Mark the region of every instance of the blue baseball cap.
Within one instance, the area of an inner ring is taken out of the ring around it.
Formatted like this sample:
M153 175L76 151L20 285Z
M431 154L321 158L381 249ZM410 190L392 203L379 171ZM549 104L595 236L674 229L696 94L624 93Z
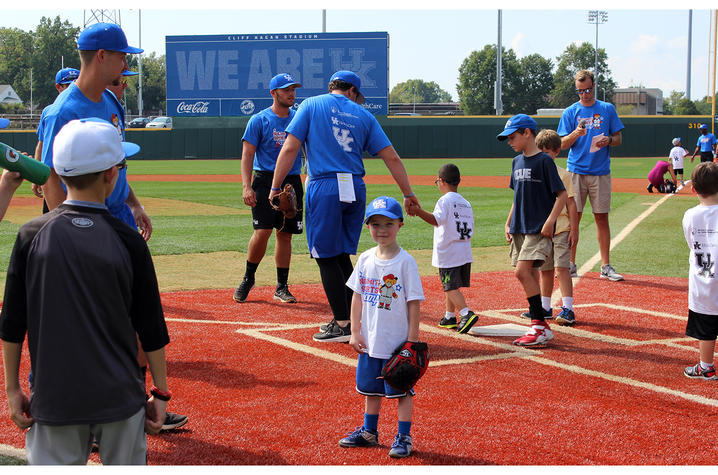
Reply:
M74 81L79 77L79 70L72 68L63 68L56 73L55 82L57 84L63 85L72 83Z
M271 78L269 90L282 89L295 85L299 87L303 86L298 82L289 74L285 73L281 73Z
M359 104L363 104L365 101L364 95L360 92L361 84L361 80L358 75L351 71L341 70L334 73L331 77L329 83L337 79L350 84L356 88L358 94L356 102Z
M374 199L366 208L365 220L365 224L368 222L369 218L375 215L380 215L385 216L391 219L399 219L403 221L403 214L402 207L396 199L386 196L381 196Z
M8 119L4 118L0 118L0 129L8 127L8 126L10 122Z
M129 46L125 34L119 25L112 23L105 23L101 22L90 25L81 32L77 42L78 50L89 50L93 51L102 49L112 51L122 52L130 54L139 54L145 50Z
M135 76L140 74L137 72L132 71L128 70L124 70L126 71L123 71L122 76Z
M699 128L699 129L703 130L707 130L708 128L707 124L701 124Z
M535 131L537 128L537 124L535 120L525 114L517 114L509 119L506 123L503 131L498 135L497 134L497 139L500 141L506 140L507 137L519 129L527 128Z

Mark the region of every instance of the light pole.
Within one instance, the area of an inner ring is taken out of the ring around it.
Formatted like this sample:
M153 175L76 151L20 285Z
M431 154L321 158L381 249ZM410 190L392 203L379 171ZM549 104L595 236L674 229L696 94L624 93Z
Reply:
M595 51L595 63L594 68L595 84L595 88L594 97L598 97L598 30L598 26L607 22L608 11L603 11L593 10L588 12L588 23L595 24L596 28Z

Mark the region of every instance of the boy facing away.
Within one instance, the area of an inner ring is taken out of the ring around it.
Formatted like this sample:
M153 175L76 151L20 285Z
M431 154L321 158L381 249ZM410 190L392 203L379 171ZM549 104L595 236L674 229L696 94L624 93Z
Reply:
M700 204L686 211L682 223L686 240L690 250L689 263L689 311L686 331L686 335L697 339L701 359L697 365L684 368L684 375L688 377L707 380L718 380L714 364L714 356L716 341L718 334L718 291L716 291L715 260L718 255L718 165L712 162L702 162L694 168L691 177L692 188L697 194Z
M565 169L556 166L559 175L566 189L567 202L556 221L556 227L551 252L547 260L540 269L540 281L542 305L546 318L552 317L551 302L554 284L554 268L558 278L562 298L561 312L556 316L556 324L572 326L576 323L573 305L573 287L570 272L570 260L572 248L578 242L578 217L571 176ZM554 160L560 152L561 138L554 130L546 129L540 131L536 138L536 146ZM528 313L522 316L529 317Z
M359 354L356 375L356 391L366 397L363 425L338 442L341 447L348 448L378 446L378 420L383 397L398 400L398 432L388 455L394 458L402 458L411 455L413 441L410 435L414 390L399 392L388 385L380 378L383 367L395 349L407 341L418 342L420 303L424 298L419 272L415 260L396 243L396 236L403 223L402 206L392 197L380 196L367 205L365 221L377 246L362 253L346 285L354 291L351 304L351 318L352 334L349 343Z
M452 329L457 328L458 333L467 333L479 317L470 311L459 287L470 287L470 274L472 261L471 240L474 228L474 219L471 204L457 192L461 173L455 164L445 164L440 168L436 184L443 196L437 201L432 214L416 206L411 209L423 220L434 227L433 242L432 265L438 268L445 295L446 313L439 323L440 327ZM461 319L457 326L456 311Z
M146 465L147 451L145 432L158 433L165 419L166 406L172 395L167 388L165 347L169 341L151 256L142 236L109 213L104 201L112 192L126 157L140 150L135 144L123 144L115 126L101 120L84 119L67 122L54 139L54 167L69 190L67 200L51 212L31 220L20 228L10 260L0 322L6 390L11 420L22 430L26 429L26 453L29 464L54 465L86 464L94 437L98 443L102 464ZM19 376L22 344L27 333L32 378L30 400L20 387ZM149 363L154 384L147 401L137 359L137 336L138 334Z
M535 143L537 124L532 118L524 114L518 114L508 120L503 131L496 138L501 141L508 140L510 146L519 154L513 159L510 186L514 191L514 200L505 225L505 234L507 241L511 244L510 253L516 276L522 285L529 303L530 326L526 334L513 342L517 346L531 346L545 344L553 338L553 334L545 320L541 299L538 268L549 258L556 221L562 209L566 206L566 192L555 165L550 156L540 151Z
M684 160L685 156L690 152L682 146L680 137L675 137L672 141L673 148L669 151L669 159L671 160L674 171L677 178L681 183L681 185L684 185Z

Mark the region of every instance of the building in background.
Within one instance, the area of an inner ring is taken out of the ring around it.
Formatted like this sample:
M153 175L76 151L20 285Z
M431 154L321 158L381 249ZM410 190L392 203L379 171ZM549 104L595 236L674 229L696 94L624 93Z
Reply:
M620 88L614 89L614 104L617 108L620 106L633 106L633 110L630 115L663 115L663 93L661 89L653 88L633 87L631 88Z
M7 85L0 85L0 104L21 104L23 102L11 86L6 84Z

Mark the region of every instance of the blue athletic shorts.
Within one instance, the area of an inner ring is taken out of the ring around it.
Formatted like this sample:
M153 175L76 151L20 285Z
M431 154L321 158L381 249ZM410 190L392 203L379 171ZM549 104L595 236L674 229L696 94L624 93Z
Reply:
M353 181L356 200L351 203L340 202L336 176L310 179L306 188L305 224L308 246L311 257L328 258L343 254L356 254L363 224L366 202L366 187L361 177L355 175Z
M374 358L365 353L359 355L356 377L356 390L361 394L367 396L376 396L390 398L399 398L409 395L414 397L415 393L413 388L406 392L401 392L391 387L385 383L383 379L376 379L381 376L382 369L388 360L384 359Z

